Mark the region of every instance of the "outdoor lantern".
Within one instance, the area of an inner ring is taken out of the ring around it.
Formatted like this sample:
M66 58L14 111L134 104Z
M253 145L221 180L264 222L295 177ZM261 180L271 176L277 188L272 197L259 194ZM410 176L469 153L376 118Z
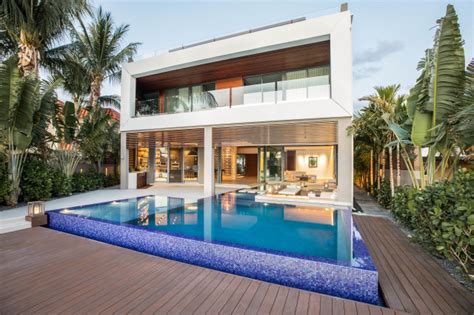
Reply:
M26 220L31 222L32 226L33 227L47 224L47 217L45 213L45 206L44 201L36 201L32 202L28 202L28 213L26 217L25 218Z
M33 202L28 202L28 216L35 217L33 216L38 216L44 214L44 202L42 201L35 201Z

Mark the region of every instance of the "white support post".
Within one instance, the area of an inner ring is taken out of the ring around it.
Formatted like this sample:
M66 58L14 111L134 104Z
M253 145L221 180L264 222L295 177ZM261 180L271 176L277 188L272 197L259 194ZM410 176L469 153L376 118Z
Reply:
M351 118L343 118L338 120L338 140L337 171L338 181L337 179L338 186L337 188L338 200L352 204L353 202L353 142L352 135L347 135L347 128L351 123Z
M123 189L128 189L128 173L129 159L127 146L126 141L126 133L121 131L120 136L121 141L120 154L120 188Z
M147 180L147 184L153 184L155 181L155 176L156 150L155 145L154 143L150 143L148 149L148 161Z
M214 177L214 152L212 140L212 127L205 127L204 130L204 196L206 197L213 196L215 192Z

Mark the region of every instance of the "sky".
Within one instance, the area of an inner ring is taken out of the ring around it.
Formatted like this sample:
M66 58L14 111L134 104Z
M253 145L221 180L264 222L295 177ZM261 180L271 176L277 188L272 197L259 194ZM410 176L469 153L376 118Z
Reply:
M474 0L444 1L407 0L401 1L349 1L349 9L353 15L352 41L353 45L353 89L354 109L358 111L364 104L358 98L373 93L374 86L399 83L404 94L414 85L418 74L416 67L426 48L432 47L436 20L444 15L448 3L453 4L458 14L461 31L465 44L466 65L474 55ZM142 42L135 60L153 56L172 48L257 27L300 17L314 17L338 12L341 1L295 0L219 0L172 1L150 0L95 0L94 6L101 6L111 13L117 24L124 23L131 26L124 42ZM120 85L106 83L103 88L103 94L120 94Z

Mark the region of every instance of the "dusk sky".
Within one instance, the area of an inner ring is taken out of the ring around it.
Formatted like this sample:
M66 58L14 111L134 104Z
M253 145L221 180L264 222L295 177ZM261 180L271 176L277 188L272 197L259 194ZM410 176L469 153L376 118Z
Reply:
M400 83L402 87L402 92L406 92L414 84L417 77L416 65L426 49L432 46L435 25L437 19L445 14L446 3L453 3L457 12L465 45L466 65L473 56L474 20L474 0L455 1L349 1L349 8L353 15L353 87L354 109L358 109L364 104L357 99L372 92L373 86ZM117 23L129 23L131 28L126 41L142 42L135 60L150 57L175 47L269 24L305 16L309 18L337 12L342 1L288 1L264 0L226 1L165 1L97 0L95 6L101 5L112 14ZM104 87L104 94L120 94L119 84L112 85L107 83Z

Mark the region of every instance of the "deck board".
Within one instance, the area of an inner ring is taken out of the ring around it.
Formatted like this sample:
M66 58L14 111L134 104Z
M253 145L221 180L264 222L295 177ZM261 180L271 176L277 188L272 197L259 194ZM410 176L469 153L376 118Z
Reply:
M409 239L391 222L387 218L355 215L354 220L367 245L379 272L379 283L385 300L390 309L416 314L472 314L474 310L474 295L451 277L434 259L415 244L410 243ZM389 309L379 310L371 309L369 314L375 314L379 311L390 314Z
M0 278L2 282L0 289L0 313L5 314L19 313L51 314L82 313L120 314L131 313L181 313L214 314L218 313L255 314L260 313L317 314L326 309L333 313L344 314L354 314L354 310L363 309L381 313L385 308L336 298L259 281L161 258L39 227L0 235Z

